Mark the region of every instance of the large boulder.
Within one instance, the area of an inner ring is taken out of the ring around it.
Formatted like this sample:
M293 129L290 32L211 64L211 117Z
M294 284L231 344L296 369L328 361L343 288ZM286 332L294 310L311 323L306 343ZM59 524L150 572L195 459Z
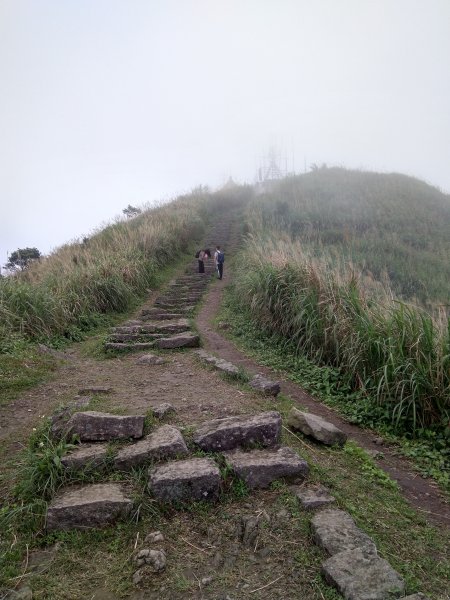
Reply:
M94 411L87 411L85 412L78 412L73 415L68 422L67 427L70 434L74 435L78 435L81 441L105 441L119 439L133 438L137 439L142 437L145 416L122 416Z
M220 487L220 472L214 461L209 458L193 458L191 459L171 462L157 467L150 470L149 489L158 500L168 502L181 501L185 502L217 499Z
M94 484L64 491L51 502L48 508L46 525L48 530L62 530L79 529L83 530L110 525L120 518L127 516L132 507L132 501L126 497L119 484Z
M301 431L305 435L312 437L316 440L330 446L335 445L343 446L347 439L347 435L331 423L319 416L303 412L293 407L290 412L288 418L288 423L291 428Z
M279 442L281 433L281 415L274 410L254 415L235 416L212 420L204 423L197 429L194 435L194 442L201 448L206 451L225 451L240 447L250 446L254 444L259 444L265 447L273 446Z
M277 450L253 450L248 452L238 451L226 453L225 456L226 463L231 467L233 471L239 478L243 479L249 488L265 488L269 486L272 481L286 477L299 477L303 479L307 476L309 469L308 465L305 460L299 457L295 451L288 447L282 447Z
M163 425L138 442L121 448L116 457L114 463L117 469L126 471L139 466L151 460L157 460L171 458L188 454L188 450L184 440L180 432L177 428L170 425Z

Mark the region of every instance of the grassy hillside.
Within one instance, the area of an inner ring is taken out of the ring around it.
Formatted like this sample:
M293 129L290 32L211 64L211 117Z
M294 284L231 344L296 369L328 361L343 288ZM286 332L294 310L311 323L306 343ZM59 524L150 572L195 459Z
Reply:
M354 264L367 281L376 280L390 286L397 297L418 302L424 305L450 304L450 197L421 181L399 174L382 174L331 168L317 170L302 176L289 178L276 185L255 203L251 220L260 222L263 229L284 231L320 256L326 254L337 263L344 262Z
M239 272L234 291L235 310L244 314L257 327L272 336L272 343L287 346L289 351L318 365L333 369L354 406L353 414L362 424L384 423L407 435L430 436L445 445L448 433L450 386L450 329L446 310L430 312L421 307L399 301L398 297L419 298L431 308L448 299L450 280L450 199L426 184L404 176L345 171L341 169L321 169L310 174L285 180L254 199L248 210L248 241L240 260L246 269Z

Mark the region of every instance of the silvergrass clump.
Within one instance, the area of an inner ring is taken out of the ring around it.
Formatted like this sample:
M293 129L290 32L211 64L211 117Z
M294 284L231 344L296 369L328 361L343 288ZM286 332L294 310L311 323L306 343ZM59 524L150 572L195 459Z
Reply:
M394 300L387 295L374 301L363 289L354 270L336 272L327 263L308 253L300 244L286 237L262 231L261 235L250 238L241 259L247 268L239 273L235 289L239 291L235 299L245 309L250 310L253 320L268 331L279 334L295 344L299 355L303 355L319 364L336 367L349 378L352 387L376 397L379 403L388 407L393 420L400 429L412 431L434 425L443 427L448 420L450 387L450 332L447 321L437 322L423 310Z
M151 285L161 268L189 249L192 242L200 236L204 228L208 212L208 202L214 205L213 196L202 192L181 198L167 205L152 209L129 221L114 223L84 241L65 245L48 257L31 265L26 271L0 280L0 327L5 336L19 333L31 339L47 339L55 336L70 337L70 327L88 325L94 315L124 310Z

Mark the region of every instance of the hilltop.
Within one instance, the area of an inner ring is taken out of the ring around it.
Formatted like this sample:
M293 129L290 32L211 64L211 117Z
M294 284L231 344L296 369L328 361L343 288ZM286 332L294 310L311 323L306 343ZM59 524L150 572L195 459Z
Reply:
M397 297L427 305L449 303L450 293L450 196L420 180L400 174L386 174L348 170L341 168L321 168L307 174L290 178L273 184L261 199L263 220L267 227L275 227L311 248L316 255L329 255L338 268L343 261L350 262L365 275L390 286Z

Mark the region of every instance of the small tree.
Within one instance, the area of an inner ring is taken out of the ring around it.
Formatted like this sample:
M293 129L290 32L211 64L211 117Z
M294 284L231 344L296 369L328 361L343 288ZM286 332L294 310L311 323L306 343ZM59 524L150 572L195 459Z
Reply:
M127 216L127 218L131 218L141 214L142 210L140 208L134 207L130 204L126 208L122 210L123 214Z
M6 269L13 271L19 270L22 271L27 268L30 263L34 260L41 258L41 253L37 248L33 247L34 248L26 248L20 249L20 248L10 254L8 261L5 266Z

